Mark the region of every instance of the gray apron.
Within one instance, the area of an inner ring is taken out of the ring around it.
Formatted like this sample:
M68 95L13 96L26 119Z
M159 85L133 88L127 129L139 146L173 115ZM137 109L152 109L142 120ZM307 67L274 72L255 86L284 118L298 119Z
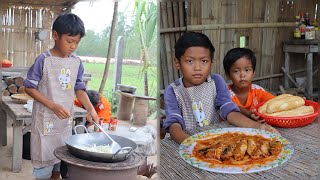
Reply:
M52 153L57 148L65 145L65 139L72 135L72 117L65 119L59 119L51 109L36 101L34 101L32 114L31 141L30 140L31 148L31 158L33 166L37 168L53 165L61 161ZM43 75L38 85L38 91L47 98L57 104L63 106L73 117L73 104L75 96L74 86L76 82L78 71L80 64L80 59L73 56L62 58L49 56L44 53L46 57L43 68Z
M182 78L179 78L181 85L177 86L173 83L171 85L175 94L183 118L185 122L187 132L190 130L194 130L196 129L200 131L204 128L197 125L197 121L195 118L193 111L193 102L202 102L203 106L203 110L206 116L206 119L208 119L210 124L215 122L215 123L219 122L219 114L215 108L215 101L217 93L216 92L216 86L214 81L209 74L206 82L202 83L201 85L185 88L183 85Z

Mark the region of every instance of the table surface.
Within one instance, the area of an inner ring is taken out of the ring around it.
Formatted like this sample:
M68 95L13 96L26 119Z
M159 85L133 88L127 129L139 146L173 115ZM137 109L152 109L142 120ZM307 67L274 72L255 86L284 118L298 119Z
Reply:
M28 112L26 108L23 107L23 104L20 104L13 102L12 98L9 96L3 96L2 99L2 106L5 110L7 113L12 113L8 115L12 116L13 115L16 119L17 120L27 119L32 117L32 113ZM85 109L75 106L74 107L74 117L82 117L86 115L87 113ZM10 111L8 112L8 110L12 110Z
M319 130L319 116L313 123L303 127L295 128L277 128L280 133L290 142L293 144L294 149L294 153L288 161L278 167L261 172L246 174L224 174L211 172L199 169L190 165L181 158L178 151L180 145L176 143L169 137L164 139L160 142L160 179L174 179L185 178L187 177L192 179L205 178L242 178L246 179L251 178L256 178L279 179L277 178L288 179L292 178L297 179L316 179L318 174L319 160ZM224 123L214 124L210 127L204 128L203 131L215 128L235 127L226 122L225 121ZM190 134L197 133L194 132Z
M320 40L314 39L311 40L307 39L308 40L304 39L294 39L292 40L284 41L285 44L300 45L313 45L320 44Z

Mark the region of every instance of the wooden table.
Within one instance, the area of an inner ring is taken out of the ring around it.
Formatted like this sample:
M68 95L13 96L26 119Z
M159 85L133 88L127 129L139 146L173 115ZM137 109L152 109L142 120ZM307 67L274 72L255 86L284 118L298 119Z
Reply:
M307 54L307 82L307 93L311 98L312 100L313 90L313 82L312 78L313 74L313 53L319 53L320 51L320 40L292 40L284 42L283 49L284 54L285 52L285 62L284 67L287 72L289 72L290 62L290 57L289 53L303 53ZM289 78L286 76L284 76L284 84L285 88L289 88Z
M160 179L182 179L186 178L191 179L200 179L198 178L207 179L316 179L319 172L319 142L320 144L319 135L319 118L311 124L303 127L295 128L276 128L280 133L293 144L294 149L294 153L288 161L278 167L256 173L244 174L226 174L210 172L196 168L190 165L181 158L178 151L180 145L176 143L169 137L164 139L160 142ZM207 130L214 128L234 127L227 123L218 123L204 129Z
M0 142L2 146L7 146L7 117L10 117L13 121L13 137L12 168L12 172L21 172L22 156L22 139L23 135L30 130L30 126L32 114L25 109L22 104L18 104L13 102L10 96L3 96L2 99L0 111ZM74 113L74 118L82 118L83 123L87 114L86 110L75 106ZM24 126L25 123L28 126Z

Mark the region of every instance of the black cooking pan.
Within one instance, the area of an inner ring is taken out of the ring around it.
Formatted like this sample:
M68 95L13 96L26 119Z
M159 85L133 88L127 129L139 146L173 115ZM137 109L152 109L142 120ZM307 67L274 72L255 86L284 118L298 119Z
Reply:
M67 147L71 154L81 159L97 162L118 162L126 160L132 153L137 147L136 143L131 140L127 138L115 135L109 135L122 147L119 151L113 154L111 153L101 153L85 150L83 150L83 147L86 146L88 147L96 145L96 146L103 145L109 145L113 142L104 134L99 132L89 133L84 125L79 125L74 128L76 134L77 127L84 127L87 133L73 135L66 139L65 143Z

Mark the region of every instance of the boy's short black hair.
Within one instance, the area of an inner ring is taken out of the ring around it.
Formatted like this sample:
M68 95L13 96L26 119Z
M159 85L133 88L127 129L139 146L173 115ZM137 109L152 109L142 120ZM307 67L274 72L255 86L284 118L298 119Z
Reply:
M86 90L86 92L89 98L91 103L94 107L97 106L100 101L100 95L97 91L91 90Z
M54 21L52 29L53 30L57 32L60 38L62 35L63 34L67 34L70 36L75 36L79 34L81 39L85 34L85 29L83 21L76 15L71 13L65 13L67 14L62 14L58 16L56 20Z
M256 65L256 57L254 53L251 49L245 48L234 48L230 50L229 50L225 56L223 62L224 69L226 74L229 75L230 75L230 69L233 63L237 61L239 59L244 57L250 60L252 64L253 71L255 71Z
M195 32L186 32L179 38L175 45L175 57L180 61L181 56L183 55L188 48L193 47L202 47L206 48L210 50L210 54L211 62L212 62L215 49L210 40L206 35L201 33Z

